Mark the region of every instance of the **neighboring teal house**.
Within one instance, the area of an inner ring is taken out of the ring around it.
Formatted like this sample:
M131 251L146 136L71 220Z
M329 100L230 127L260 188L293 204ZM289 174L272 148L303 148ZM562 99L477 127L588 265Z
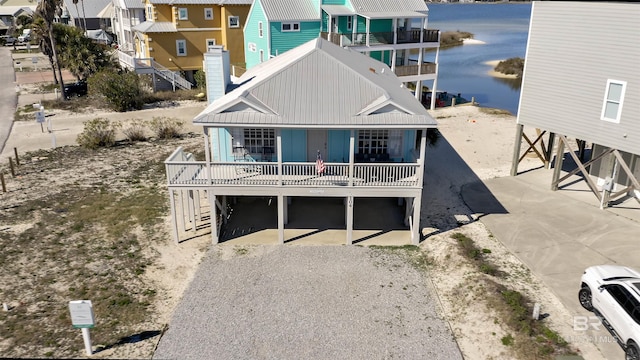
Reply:
M439 30L427 30L428 9L423 0L395 0L391 1L369 0L255 0L250 10L244 31L246 65L248 69L319 36L332 42L337 45L365 53L375 59L385 63L404 82L417 89L416 98L435 106L435 94L437 79L440 36ZM430 86L431 97L422 95L422 85ZM425 52L428 48L436 51Z
M382 198L405 199L398 211L410 233L405 242L416 244L420 241L420 217L427 130L436 128L436 123L424 107L411 94L388 66L362 54L317 37L302 45L253 67L232 83L229 73L228 53L220 48L213 48L204 56L210 105L193 120L194 125L202 125L204 133L205 161L194 161L193 156L179 149L167 159L166 165L176 239L180 239L177 225L195 221L186 218L199 212L191 207L194 201L181 199L200 199L193 191L206 191L214 217L224 223L231 199L247 196L273 198L277 206L277 215L265 213L265 217L273 219L272 227L279 229L277 242L282 243L297 236L287 230L289 203L296 198L312 201L316 197L344 199L346 244L359 240L353 231L358 225L353 216L363 198ZM213 222L213 240L218 241L218 226ZM218 210L224 215L215 215Z

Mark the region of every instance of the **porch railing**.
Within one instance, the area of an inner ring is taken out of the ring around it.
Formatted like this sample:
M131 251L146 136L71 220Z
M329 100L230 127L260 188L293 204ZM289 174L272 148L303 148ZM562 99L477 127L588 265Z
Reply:
M366 46L368 41L369 46L390 44L394 44L394 32L386 32L356 33L334 33L322 32L320 36L335 44L341 46ZM420 43L420 29L414 29L412 30L401 30L397 31L396 44L416 43ZM422 43L435 43L439 42L439 30L429 29L422 29L423 35Z
M428 74L435 74L436 70L436 63L425 63L422 65L415 65L395 66L395 72L396 76L409 76L418 75L418 69L421 75Z
M418 163L354 163L353 176L349 175L349 164L343 163L325 163L323 171L319 173L315 162L305 163L283 163L281 175L279 171L278 164L273 162L225 162L211 163L208 174L206 162L194 161L189 157L180 155L181 149L165 161L168 184L170 186L273 186L296 187L343 187L347 186L360 187L418 187L420 179L417 172L419 168Z

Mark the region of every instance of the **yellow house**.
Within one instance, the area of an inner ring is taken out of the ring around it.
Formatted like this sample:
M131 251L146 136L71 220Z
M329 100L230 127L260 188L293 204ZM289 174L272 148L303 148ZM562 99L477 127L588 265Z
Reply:
M135 34L136 58L150 58L163 67L175 72L180 72L189 82L194 83L194 72L202 69L203 55L209 46L216 45L221 45L229 51L231 64L237 66L244 67L244 44L242 27L248 15L252 0L144 0L146 20L133 28Z

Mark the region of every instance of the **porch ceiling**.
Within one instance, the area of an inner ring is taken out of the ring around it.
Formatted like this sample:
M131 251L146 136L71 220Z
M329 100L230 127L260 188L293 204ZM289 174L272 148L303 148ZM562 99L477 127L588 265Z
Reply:
M322 5L322 10L323 10L328 14L334 16L346 16L355 15L356 13L348 8L348 7L341 5Z

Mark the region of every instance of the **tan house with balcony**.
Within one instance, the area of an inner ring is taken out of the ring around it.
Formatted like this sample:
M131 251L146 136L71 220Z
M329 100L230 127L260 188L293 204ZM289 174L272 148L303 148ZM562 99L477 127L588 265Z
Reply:
M232 65L244 66L244 52L242 26L245 22L252 0L217 0L213 1L185 0L144 0L145 21L133 27L135 34L135 58L152 60L156 64L171 72L177 72L192 84L194 83L194 73L202 68L202 57L209 46L220 45L229 51ZM152 66L147 60L145 66Z

